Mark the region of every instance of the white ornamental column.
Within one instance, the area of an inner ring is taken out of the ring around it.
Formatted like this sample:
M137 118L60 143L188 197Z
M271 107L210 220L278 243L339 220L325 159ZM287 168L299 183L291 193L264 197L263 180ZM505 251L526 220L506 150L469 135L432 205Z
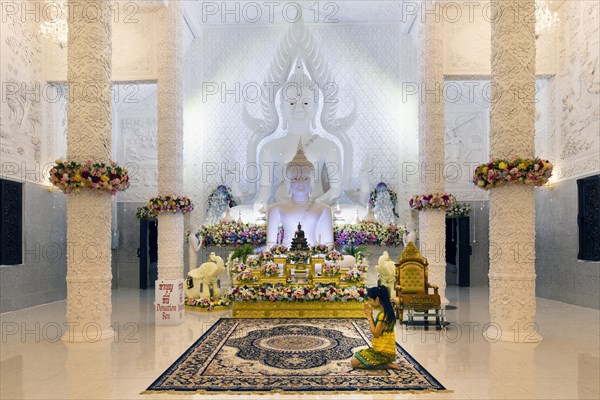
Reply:
M500 340L515 342L538 342L541 338L534 323L536 311L535 286L535 210L533 185L512 185L490 189L490 225L489 229L490 251L490 315L492 324L490 336L497 337L497 329L501 330ZM492 18L491 30L492 99L490 117L490 154L493 159L509 159L513 157L533 158L535 149L535 60L536 56L535 37L535 19L530 17L535 6L534 0L493 0L491 8L500 12Z
M68 83L69 95L68 112L67 160L84 164L88 161L110 164L111 158L112 119L111 44L111 9L109 0L88 0L83 8L81 1L69 1L68 50ZM111 327L111 194L84 190L67 195L67 288L66 319L70 326L63 336L64 341L85 341L92 342L113 337L114 333Z
M419 154L421 171L420 182L420 194L443 193L445 186L443 171L445 160L444 111L443 87L444 89L442 24L441 13L441 5L436 2L421 2L420 20L416 21L419 53L418 58L418 82L420 86L419 119ZM446 284L445 239L445 209L422 210L419 214L419 247L422 256L427 258L429 263L429 282L439 286L439 292L443 305L448 303L445 293Z
M183 189L183 55L182 12L180 0L170 0L161 11L159 35L158 90L158 196L181 196ZM159 282L169 282L183 287L184 261L184 218L182 212L164 213L158 215L158 274ZM183 306L174 298L170 305L181 309L173 322L173 313L169 322L163 313L157 314L156 323L182 323ZM158 284L156 288L157 292L157 304L168 305L162 299L165 293ZM173 297L173 291L168 294Z

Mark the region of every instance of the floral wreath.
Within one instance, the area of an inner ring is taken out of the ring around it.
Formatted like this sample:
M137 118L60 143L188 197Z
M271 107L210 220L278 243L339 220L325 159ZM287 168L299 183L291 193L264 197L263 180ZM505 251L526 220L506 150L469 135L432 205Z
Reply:
M379 192L386 191L389 193L391 202L393 206L392 210L394 215L397 217L400 217L396 211L397 201L397 193L390 189L388 185L384 182L381 182L376 185L376 187L370 192L368 204L372 210L373 209Z
M412 209L417 211L431 209L438 209L452 207L456 202L456 198L452 195L448 193L431 193L433 194L420 195L416 195L412 197L409 201L409 205Z
M473 183L485 190L508 184L527 184L535 186L541 186L547 183L552 174L553 166L550 161L537 158L512 158L511 160L495 159L486 164L481 164L475 171L473 175Z
M68 162L64 162L56 159L55 164L49 173L50 182L64 193L78 192L82 189L87 189L102 192L110 192L111 195L115 195L119 191L126 190L129 186L129 181L128 172L126 168L118 166L114 161L109 164L99 163L93 163L90 159L83 165L74 161Z
M148 201L147 206L150 213L157 215L162 212L166 212L175 213L180 211L185 214L186 213L193 211L194 207L191 201L188 197L184 196L170 196L160 196L152 198Z
M235 207L237 204L233 197L231 190L228 186L224 185L220 185L210 193L208 197L207 204L207 211L213 203L215 197L216 197L220 194L224 195L228 205L231 208Z

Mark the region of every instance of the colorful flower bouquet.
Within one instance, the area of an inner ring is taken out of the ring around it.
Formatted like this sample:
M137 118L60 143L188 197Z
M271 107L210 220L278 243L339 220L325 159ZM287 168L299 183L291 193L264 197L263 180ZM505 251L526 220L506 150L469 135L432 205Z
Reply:
M270 252L274 255L286 255L288 250L289 249L285 246L280 244L279 245L275 245L270 248Z
M261 261L258 255L249 255L246 260L246 264L251 268L249 269L257 269L260 267L261 263Z
M336 263L343 260L343 255L339 252L335 250L332 250L328 252L327 251L325 259L328 261L332 261L335 263Z
M552 163L547 160L543 160L538 157L529 159L515 158L508 160L493 159L490 163L482 164L476 168L473 177L473 182L479 187L486 190L496 187L511 183L516 184L527 184L535 186L541 186L547 183L552 174L553 167Z
M288 260L292 262L297 262L301 261L306 262L310 254L303 251L289 251L287 257Z
M197 307L211 311L216 307L225 307L231 304L230 300L226 297L221 298L218 300L201 299L189 298L186 297L185 301L185 305L190 306Z
M369 271L368 270L369 265L366 263L362 263L354 266L354 268L361 272L365 274Z
M254 282L258 280L252 273L252 272L247 269L245 269L239 273L234 276L235 281L245 283L250 283Z
M65 193L79 192L82 188L102 192L108 192L112 195L129 187L129 179L127 169L119 166L113 161L109 165L102 163L94 163L90 160L82 165L73 161L67 163L56 159L56 163L50 171L49 175L51 183Z
M330 302L339 301L343 302L350 301L356 301L363 302L366 296L366 288L362 286L355 287L339 288L333 285L316 284L315 286L284 286L280 284L274 285L267 284L260 286L238 286L230 288L225 295L232 301L240 302L245 301L267 301L271 302L280 301L297 301L301 302L308 301Z
M237 262L232 262L229 266L229 268L233 274L238 274L249 269L249 267L245 264Z
M272 262L274 261L274 257L272 253L268 251L264 251L257 254L258 257L261 264Z
M343 277L343 281L346 282L358 282L363 280L363 272L359 270L356 268L352 268L346 272Z
M149 210L153 213L158 215L159 213L164 212L176 213L178 212L187 213L193 211L194 207L191 201L188 197L184 196L168 196L160 196L152 198L148 201L147 206Z
M420 211L421 210L434 209L447 208L452 206L456 204L456 200L454 196L450 194L446 193L435 193L431 194L421 195L416 195L411 198L409 202L411 209Z
M334 236L335 244L339 246L350 246L369 245L389 247L397 247L403 245L402 238L404 231L402 227L392 224L383 224L376 222L363 222L359 224L337 225L334 226Z
M234 199L231 190L228 186L220 185L210 193L208 197L207 204L207 210L209 209L216 197L222 196L225 200L231 209L237 205Z
M272 262L267 262L269 263L264 264L260 267L261 271L261 274L267 277L274 276L278 276L280 271L278 265Z
M138 207L136 211L136 217L139 219L145 219L152 220L156 219L157 215L147 206L142 206L144 207Z
M199 229L199 233L203 240L203 246L238 246L251 245L255 247L259 247L264 245L266 241L266 225L251 224L247 223L243 224L239 224L236 222L221 222L213 225L202 225Z
M323 244L316 244L310 248L311 252L313 255L318 254L326 254L329 252L329 248L327 245Z
M322 269L324 277L325 276L334 276L339 274L340 270L340 266L336 264L325 264Z
M393 207L392 211L396 217L400 217L399 216L396 211L397 201L397 193L390 189L388 185L384 182L381 182L376 185L376 187L370 192L368 204L373 211L375 205L378 194L385 191L389 193L391 202Z
M447 217L453 217L466 216L470 213L471 209L471 205L467 203L457 203L447 208L446 213Z

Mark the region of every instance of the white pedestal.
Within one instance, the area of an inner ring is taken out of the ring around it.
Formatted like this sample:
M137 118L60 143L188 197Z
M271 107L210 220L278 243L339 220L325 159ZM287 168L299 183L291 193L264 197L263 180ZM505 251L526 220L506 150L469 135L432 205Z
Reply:
M162 280L157 280L155 286L155 321L156 325L177 325L182 324L185 316L184 291L184 279L164 279Z

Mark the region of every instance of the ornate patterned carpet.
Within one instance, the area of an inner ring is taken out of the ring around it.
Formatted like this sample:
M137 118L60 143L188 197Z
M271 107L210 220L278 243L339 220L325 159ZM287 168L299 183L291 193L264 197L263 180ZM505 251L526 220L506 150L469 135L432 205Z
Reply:
M350 365L350 359L355 351L369 346L372 338L366 319L239 319L223 318L218 321L149 387L146 393L161 391L178 392L305 392L352 392L356 391L375 392L445 390L445 388L401 347L397 344L397 362L402 368L397 370L355 370Z

